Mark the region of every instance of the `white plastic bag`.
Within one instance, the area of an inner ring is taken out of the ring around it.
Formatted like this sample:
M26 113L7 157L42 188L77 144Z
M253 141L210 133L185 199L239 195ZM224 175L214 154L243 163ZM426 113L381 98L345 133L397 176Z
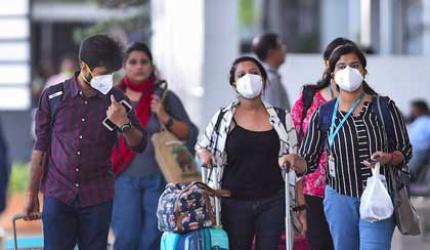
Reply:
M371 222L375 222L386 219L390 218L392 216L394 209L392 201L390 196L387 190L386 181L384 176L380 174L380 163L377 163L372 170L372 176L367 179L367 185L361 197L361 201L359 210L361 219Z

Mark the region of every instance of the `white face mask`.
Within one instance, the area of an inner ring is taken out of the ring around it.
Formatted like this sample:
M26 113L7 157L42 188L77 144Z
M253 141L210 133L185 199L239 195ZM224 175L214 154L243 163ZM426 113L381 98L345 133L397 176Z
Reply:
M252 99L260 95L262 91L263 87L263 84L262 79L260 75L251 74L247 74L239 78L236 82L236 89L240 95L244 98L248 99Z
M353 92L359 88L362 84L364 78L360 71L357 69L347 66L347 67L343 69L336 72L335 77L335 82L339 85L340 89L341 89L348 92Z
M112 89L113 85L113 75L111 74L105 74L107 75L102 75L93 77L90 82L91 87L99 91L103 94L105 95Z

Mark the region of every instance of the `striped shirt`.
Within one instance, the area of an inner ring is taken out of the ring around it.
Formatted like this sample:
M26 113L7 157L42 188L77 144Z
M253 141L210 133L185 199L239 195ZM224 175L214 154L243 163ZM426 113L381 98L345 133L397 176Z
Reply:
M354 197L360 197L366 185L367 178L371 176L371 169L362 164L361 162L370 158L372 154L378 151L388 152L388 146L387 135L382 121L380 121L379 115L372 112L372 105L377 105L372 103L366 102L363 108L358 116L350 116L341 128L335 138L332 148L328 149L328 145L327 141L329 131L322 131L320 125L320 116L321 108L316 111L311 119L308 131L299 150L299 155L303 157L307 163L309 172L313 172L318 166L320 154L326 149L334 159L334 167L333 171L327 170L327 183L338 192L342 194ZM389 109L395 133L396 150L401 151L408 162L412 154L412 149L405 126L404 122L400 113L394 102L389 100ZM391 180L389 177L390 171L397 170L391 166L381 168L381 172L387 179L388 190L392 190ZM337 110L335 122L337 126L347 113Z
M111 160L112 149L117 140L117 133L110 131L101 124L106 115L106 111L110 104L110 94L115 94L118 101L128 98L118 89L114 88L105 96L99 93L91 97L84 96L79 88L77 80L77 73L74 77L64 82L62 97L55 112L55 121L51 123L51 110L49 102L50 87L42 93L36 117L36 131L37 139L35 145L36 150L48 152L48 165L41 184L41 190L45 195L59 200L70 205L77 197L81 207L95 206L113 199L114 179ZM138 152L142 152L146 144L146 134L133 112L129 112L129 118L133 126L141 130L144 136L140 144L132 148Z

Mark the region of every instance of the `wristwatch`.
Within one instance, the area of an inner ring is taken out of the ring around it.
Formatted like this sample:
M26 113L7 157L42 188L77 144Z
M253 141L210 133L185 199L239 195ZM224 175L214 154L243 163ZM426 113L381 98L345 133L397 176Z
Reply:
M130 121L124 124L120 127L119 126L119 130L121 133L125 133L132 128L132 125Z

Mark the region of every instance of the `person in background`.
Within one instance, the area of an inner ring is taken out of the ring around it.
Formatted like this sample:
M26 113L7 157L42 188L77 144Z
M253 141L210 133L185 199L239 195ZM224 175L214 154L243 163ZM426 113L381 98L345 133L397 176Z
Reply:
M71 54L65 54L61 60L60 69L59 73L51 76L46 80L46 84L39 76L36 75L32 82L32 86L33 102L37 103L43 90L48 88L53 85L63 82L73 76L73 73L78 69L76 57ZM34 140L36 139L35 128L35 116L38 108L33 108L31 114L32 119L30 135ZM47 65L43 66L47 68Z
M116 175L115 190L112 220L112 226L115 237L114 250L148 250L159 249L160 245L161 233L158 229L156 213L159 198L163 191L166 184L156 160L154 146L151 140L142 154L135 154L127 147L124 140L120 140L119 148L114 148L112 158ZM164 102L160 101L161 89L157 84L160 80L156 74L152 53L146 44L138 42L133 44L127 49L124 64L126 74L118 86L127 96L135 107L137 117L150 137L155 133L159 132L162 124L179 139L184 141L195 140L198 132L194 130L190 119L180 99L171 91L167 90Z
M308 230L306 236L312 250L328 250L333 249L333 245L328 225L324 214L323 203L324 192L326 180L327 156L324 151L320 157L318 166L314 173L306 175L303 179L304 193L307 206L307 213ZM310 120L315 111L322 105L337 97L338 93L336 85L330 75L324 74L322 79L315 84L304 86L301 96L296 100L292 107L291 116L298 135L299 141L302 141L308 129ZM325 66L325 73L328 68L329 58L333 51L340 46L349 43L354 43L346 38L336 38L328 44L323 54L323 58Z
M425 174L425 168L426 164L430 163L430 111L426 101L422 100L414 100L411 104L411 111L410 120L412 121L408 126L408 131L411 143L413 147L413 156L409 164L409 169L412 176L412 181L416 181L421 174Z
M390 119L394 132L387 130L379 114L375 112L374 105L378 105L375 93L364 80L367 73L366 67L367 61L363 53L356 45L347 43L334 50L329 59L329 66L325 73L333 78L339 88L339 94L337 98L323 105L315 111L310 120L308 130L299 149L299 155L291 154L282 158L281 164L286 164L299 173L312 173L317 169L322 151L327 150L328 171L323 204L325 213L332 237L335 250L390 250L395 225L394 216L384 220L373 222L360 219L359 210L361 196L366 185L367 178L372 175L370 165L365 163L371 159L381 163L381 174L386 177L388 193L393 193L393 185L391 175L394 171L398 171L411 157L412 149L403 119L395 103L391 99L386 99L385 111ZM390 137L393 141L387 139L388 133L395 133Z
M296 152L297 146L296 132L293 126L289 112L272 106L262 101L262 94L268 83L266 71L258 60L252 57L245 56L237 58L233 63L230 72L229 82L238 95L238 99L231 104L216 113L207 127L205 133L196 146L199 157L203 161L203 166L211 167L213 162L220 167L220 176L216 181L220 182L222 188L231 191L231 197L222 199L221 217L222 223L229 237L231 250L250 250L255 235L256 249L278 249L281 235L284 229L285 203L284 182L278 160L281 155ZM304 202L303 194L299 193L295 198L295 189L290 186L291 204L297 205L301 220L302 234L306 229L303 203L296 204L296 199L300 202ZM218 132L213 130L218 119L220 119ZM294 212L293 218L297 218Z
M0 122L0 214L6 209L7 201L7 193L11 168L11 163L9 158L8 145L5 138L3 129L1 125L1 119Z
M24 211L28 220L38 219L39 210L39 191L43 191L43 210L42 214L44 241L44 250L73 250L77 244L80 250L106 250L109 229L112 213L112 202L114 190L114 175L112 169L111 152L119 137L124 137L128 146L136 152L142 152L146 145L146 134L134 112L128 112L119 102L123 100L129 102L128 98L117 88L113 88L113 73L122 67L122 51L119 45L110 37L103 35L94 35L82 41L79 52L80 70L65 82L51 86L42 93L36 117L36 140L30 163L30 181L28 189L28 199ZM113 132L102 124L107 117L116 128Z
M44 89L46 89L55 84L63 82L73 76L74 72L76 72L77 69L78 71L78 62L75 56L71 54L65 54L62 58L61 60L59 73L52 76L48 78L43 88Z
M278 71L279 67L284 63L286 55L286 46L276 34L272 33L265 33L254 38L252 42L252 50L257 56L266 70L268 77L268 84L262 96L264 101L276 107L282 108L290 111L290 103L287 91L283 85L281 80L281 76Z
M49 78L54 75L55 75L55 70L52 61L49 59L43 59L38 62L31 68L33 68L31 85L32 103L32 107L37 107L39 99L41 94L44 89L44 86L48 78Z

